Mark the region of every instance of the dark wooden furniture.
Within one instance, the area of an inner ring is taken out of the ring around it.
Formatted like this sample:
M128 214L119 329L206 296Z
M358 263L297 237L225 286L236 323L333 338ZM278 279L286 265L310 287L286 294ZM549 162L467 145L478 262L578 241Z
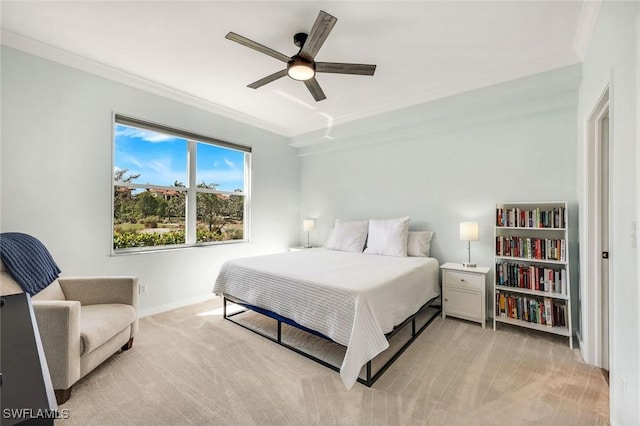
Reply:
M54 418L60 418L49 372L31 302L30 296L24 293L0 297L0 308L1 335L0 344L0 398L2 402L1 421L2 426L21 425L54 425Z

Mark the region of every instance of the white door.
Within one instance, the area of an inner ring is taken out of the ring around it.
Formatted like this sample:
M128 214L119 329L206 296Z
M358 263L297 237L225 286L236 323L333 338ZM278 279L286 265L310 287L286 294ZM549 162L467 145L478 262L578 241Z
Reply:
M600 243L602 252L600 284L601 340L601 369L609 371L609 258L608 254L609 250L609 154L609 115L608 110L600 120L600 170L601 174L600 197L601 202L600 205Z
M608 86L603 92L587 121L587 150L585 182L586 188L585 197L586 221L584 227L584 242L580 242L584 250L584 260L581 264L585 274L585 278L581 303L581 329L584 346L582 348L585 361L602 368L606 375L609 369L611 347L610 342L612 324L609 317L612 310L611 287L615 285L610 278L610 259L616 253L609 254L611 198L609 190L611 186L613 177L609 165L610 152L614 141L610 139L610 121L615 118L610 115L609 102L609 91Z

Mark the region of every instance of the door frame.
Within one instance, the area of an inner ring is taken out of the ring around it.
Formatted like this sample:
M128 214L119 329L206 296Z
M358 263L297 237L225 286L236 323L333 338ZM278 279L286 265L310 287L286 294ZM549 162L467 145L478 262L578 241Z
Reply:
M581 292L581 349L582 355L586 362L602 368L603 364L602 353L602 338L601 279L602 269L601 264L602 248L600 236L601 232L601 218L600 211L601 195L600 191L601 183L601 122L607 113L609 117L609 195L612 187L611 163L612 127L614 118L610 107L611 103L611 86L610 81L601 93L586 121L585 181L584 194L584 223L581 227L584 235L581 243L582 249L581 274L583 278ZM613 312L612 286L613 282L613 265L614 259L609 258L609 304L608 313ZM609 352L613 347L611 343L612 331L612 321L609 321ZM609 245L611 248L611 218L609 214Z

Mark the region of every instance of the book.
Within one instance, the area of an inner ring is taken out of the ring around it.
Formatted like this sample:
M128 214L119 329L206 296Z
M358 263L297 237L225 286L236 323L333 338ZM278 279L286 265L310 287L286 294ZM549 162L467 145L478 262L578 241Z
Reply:
M551 305L552 305L551 299L545 297L544 301L545 315L545 319L546 325L550 327L553 326L552 315L552 309Z

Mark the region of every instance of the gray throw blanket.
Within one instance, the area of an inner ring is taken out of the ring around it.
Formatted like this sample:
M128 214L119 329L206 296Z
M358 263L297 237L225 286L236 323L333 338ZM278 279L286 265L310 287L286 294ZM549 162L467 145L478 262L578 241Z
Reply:
M10 233L0 233L0 257L9 273L27 294L34 295L46 287L56 279L57 279L61 271L47 249L39 240L32 236L23 233L10 232Z

